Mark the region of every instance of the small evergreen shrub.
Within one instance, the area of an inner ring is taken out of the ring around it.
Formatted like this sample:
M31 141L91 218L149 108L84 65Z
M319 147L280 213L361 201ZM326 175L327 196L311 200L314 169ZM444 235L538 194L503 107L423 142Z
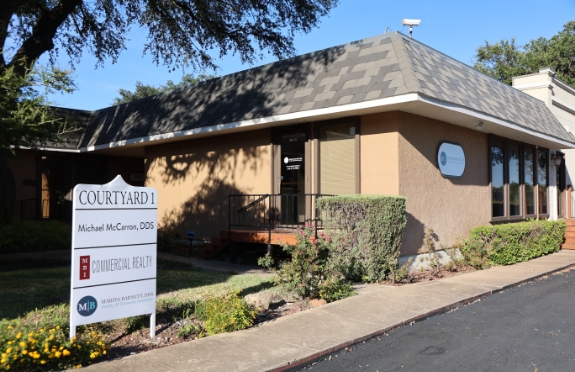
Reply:
M317 206L322 213L324 224L328 229L328 234L333 241L331 259L331 265L340 269L346 278L352 280L361 280L373 282L383 280L391 269L396 264L402 237L406 223L406 201L405 197L376 195L349 195L343 196L326 197L318 199Z
M276 272L274 280L276 285L283 287L287 291L294 293L303 298L322 298L329 302L351 296L354 292L350 283L346 281L343 274L330 258L332 241L325 234L320 233L318 238L315 237L315 232L312 228L308 227L302 230L298 230L297 241L294 245L287 244L282 248L291 255L291 261L281 262L278 269L274 269L274 259L268 254L258 260L258 264Z
M239 297L239 293L235 292L222 296L214 297L207 300L196 305L196 310L195 314L199 319L204 321L204 327L208 335L212 335L225 332L231 332L245 329L253 325L257 313L254 308L247 303L243 298Z
M71 227L64 223L52 220L38 221L25 220L15 217L9 223L4 226L0 226L0 253L4 254L9 253L13 253L37 251L64 250L71 249Z
M178 242L181 238L181 235L174 229L162 227L157 229L157 248L159 252L173 252L179 246Z
M490 226L477 227L471 231L471 236L462 243L460 249L465 261L477 268L483 268L493 265L507 265L522 262L554 252L558 251L565 235L566 225L564 221L541 221L532 220L530 221Z
M17 321L1 321L0 326L0 371L42 371L63 370L71 368L78 368L90 364L96 359L106 354L109 347L105 341L103 335L94 331L85 332L70 340L67 333L59 326L50 329L25 327Z

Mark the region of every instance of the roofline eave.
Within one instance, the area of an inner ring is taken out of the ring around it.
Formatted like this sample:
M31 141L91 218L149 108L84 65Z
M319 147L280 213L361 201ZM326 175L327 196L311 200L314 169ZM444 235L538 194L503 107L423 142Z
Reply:
M374 100L319 109L296 112L209 126L129 139L102 144L83 147L73 150L66 149L66 152L89 152L131 146L142 146L209 136L300 123L304 122L325 120L347 116L362 115L390 111L403 111L443 121L474 130L479 121L485 124L480 132L491 133L507 137L511 134L516 133L511 139L551 148L575 148L575 143L553 137L519 125L467 107L431 98L419 93L409 93L401 95ZM55 148L43 148L48 151L63 151Z

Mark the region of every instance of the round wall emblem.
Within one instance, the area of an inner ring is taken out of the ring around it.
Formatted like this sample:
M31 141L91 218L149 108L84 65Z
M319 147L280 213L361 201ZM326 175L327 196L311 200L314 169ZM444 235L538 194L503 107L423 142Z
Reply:
M289 158L287 157L284 158L284 163L287 164L288 164L289 160Z
M465 170L465 155L461 145L444 141L440 143L437 153L437 164L442 176L448 178L457 178L462 177Z
M82 316L89 316L93 314L96 310L97 308L97 301L94 297L90 296L85 296L78 302L77 307L77 309L78 313Z

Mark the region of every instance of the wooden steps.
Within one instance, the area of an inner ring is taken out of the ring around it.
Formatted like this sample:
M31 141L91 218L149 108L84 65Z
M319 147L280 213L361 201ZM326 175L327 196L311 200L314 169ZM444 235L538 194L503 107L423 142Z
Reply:
M565 235L564 242L561 246L561 249L574 250L575 250L575 219L568 219L564 221L566 221L567 229Z
M227 231L225 237L223 236L222 231L219 237L212 237L210 243L205 243L204 248L198 251L198 258L206 259L210 259L229 246L229 241L226 237L228 236Z
M226 230L222 230L219 237L212 237L210 243L205 243L204 248L198 251L197 258L210 259L229 246L230 241L237 242L267 244L270 240L270 234L268 231L246 230L233 230L231 233ZM281 245L288 244L294 244L297 242L296 235L296 231L272 230L271 235L271 244Z

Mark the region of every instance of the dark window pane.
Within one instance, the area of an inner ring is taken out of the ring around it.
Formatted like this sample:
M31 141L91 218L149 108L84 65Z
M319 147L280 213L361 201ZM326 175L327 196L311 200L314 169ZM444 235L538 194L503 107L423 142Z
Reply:
M534 148L526 148L524 151L524 173L525 195L525 202L526 214L529 215L535 214L534 191L535 180L534 177Z
M520 207L520 179L519 156L519 145L511 142L508 146L508 164L509 186L509 216L516 216L521 214Z
M491 153L492 170L491 174L492 188L492 217L499 217L504 216L504 150L502 141L494 139L492 142Z
M538 150L538 190L539 214L548 214L548 204L547 206L548 192L547 168L548 164L548 150Z

